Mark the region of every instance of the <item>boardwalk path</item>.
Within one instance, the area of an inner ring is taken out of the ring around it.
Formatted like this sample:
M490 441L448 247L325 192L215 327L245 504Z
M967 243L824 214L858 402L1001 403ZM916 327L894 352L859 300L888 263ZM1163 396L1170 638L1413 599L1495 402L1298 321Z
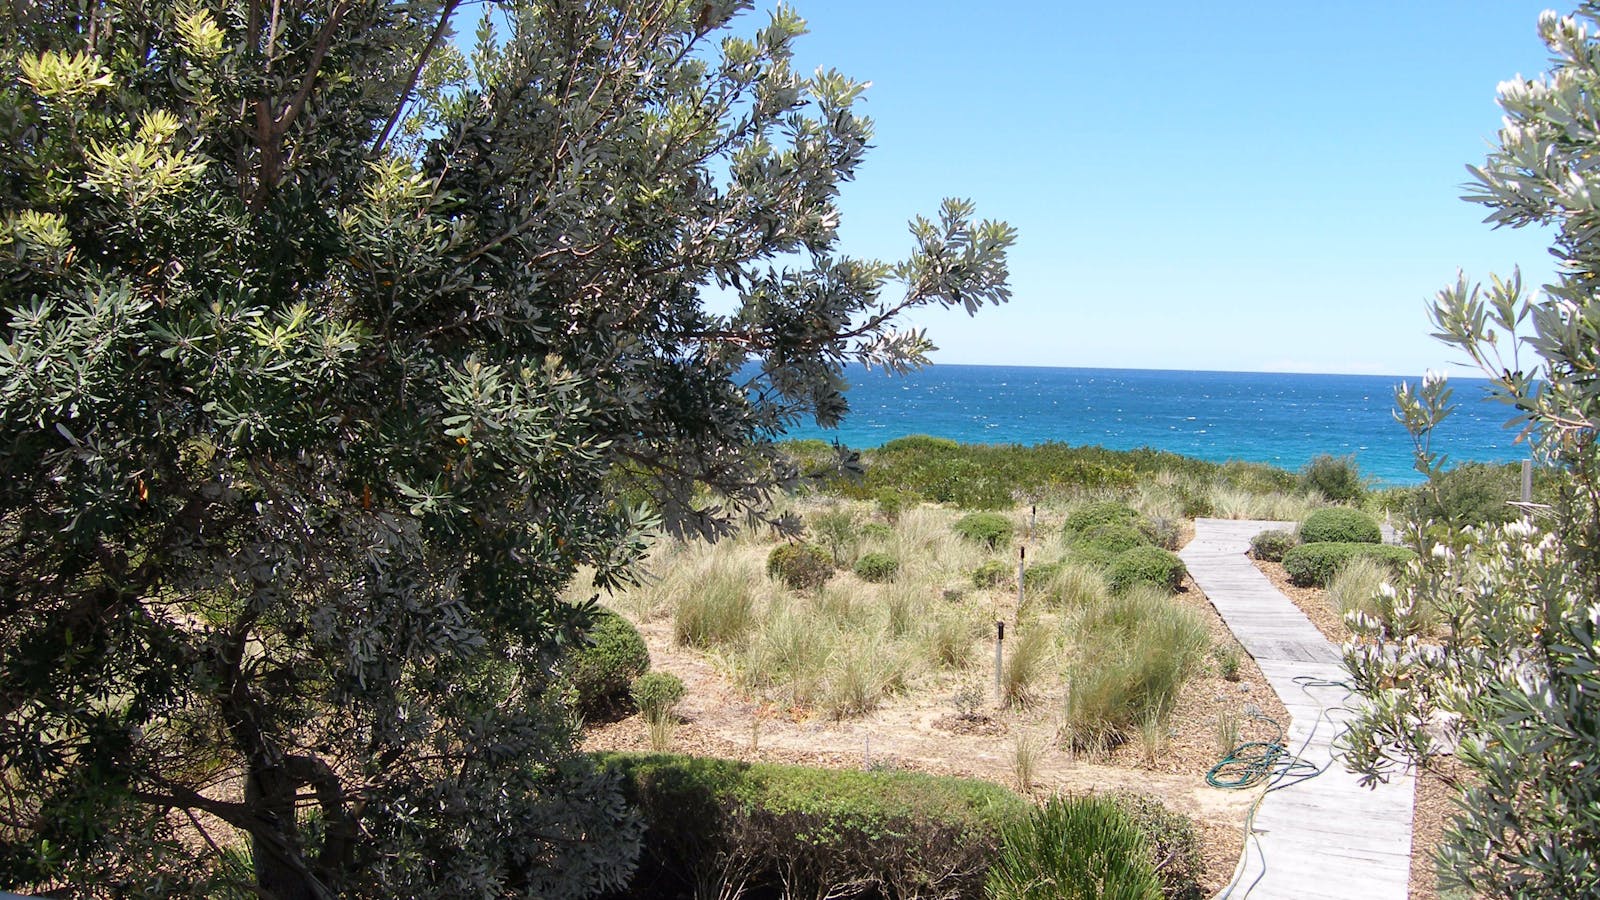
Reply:
M1332 757L1330 743L1350 714L1341 707L1348 693L1343 687L1303 687L1297 676L1331 683L1345 679L1338 650L1245 556L1251 536L1263 530L1294 527L1293 523L1198 519L1195 537L1180 553L1194 579L1261 670L1293 717L1285 740L1291 751L1324 771L1319 775L1268 793L1257 812L1234 883L1217 896L1235 900L1406 900L1409 880L1413 786L1410 776L1396 777L1374 790L1365 788Z

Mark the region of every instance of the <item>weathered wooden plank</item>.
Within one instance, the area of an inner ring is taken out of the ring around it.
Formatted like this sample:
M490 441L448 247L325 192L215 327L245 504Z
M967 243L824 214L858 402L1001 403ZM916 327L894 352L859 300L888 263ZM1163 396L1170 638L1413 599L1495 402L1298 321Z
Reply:
M1234 881L1217 896L1219 900L1404 900L1408 891L1413 789L1412 779L1402 776L1375 788L1366 788L1334 758L1333 743L1351 716L1339 651L1245 556L1251 537L1263 530L1293 527L1293 523L1199 519L1194 538L1181 554L1192 576L1246 650L1256 659L1266 680L1293 717L1285 726L1284 744L1301 759L1323 770L1313 778L1286 778L1261 800Z

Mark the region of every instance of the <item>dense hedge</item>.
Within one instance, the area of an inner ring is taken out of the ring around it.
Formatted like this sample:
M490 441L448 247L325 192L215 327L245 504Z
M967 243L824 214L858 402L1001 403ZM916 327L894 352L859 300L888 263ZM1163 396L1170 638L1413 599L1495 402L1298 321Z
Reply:
M1321 542L1302 544L1290 550L1283 559L1283 564L1290 581L1296 585L1304 587L1325 587L1348 561L1358 556L1367 557L1387 564L1391 570L1397 572L1416 556L1409 548L1382 544Z
M1179 587L1187 571L1184 563L1176 554L1153 546L1141 546L1128 550L1113 559L1107 572L1107 584L1114 592L1122 592L1139 583L1152 584L1173 592Z
M947 503L970 509L1009 509L1019 498L1069 494L1084 490L1126 489L1157 473L1186 476L1255 493L1295 489L1296 479L1293 473L1267 465L1237 462L1219 464L1148 448L1120 451L1099 447L1046 443L1032 446L968 444L924 436L909 436L863 452L860 460L865 472L861 478L824 477L817 484L829 494L867 500L882 500L888 490L893 511L916 501ZM832 446L822 440L788 441L782 447L806 471L822 471L838 456ZM1185 503L1184 515L1206 514L1210 508L1202 496Z
M1382 539L1380 527L1376 520L1360 510L1341 507L1318 509L1308 515L1301 525L1299 531L1299 538L1304 544L1323 543L1379 543Z
M650 663L648 649L638 630L627 620L609 609L597 607L587 636L588 642L575 648L568 657L564 666L565 681L571 688L577 708L588 718L603 718L626 709L629 688L633 680L646 672Z
M622 776L624 793L645 818L646 830L639 870L623 898L688 898L702 888L743 881L746 897L879 895L890 897L939 896L980 897L989 866L999 849L1001 828L1025 819L1029 806L1012 792L985 782L910 773L820 769L672 755L608 754L599 757L604 767Z

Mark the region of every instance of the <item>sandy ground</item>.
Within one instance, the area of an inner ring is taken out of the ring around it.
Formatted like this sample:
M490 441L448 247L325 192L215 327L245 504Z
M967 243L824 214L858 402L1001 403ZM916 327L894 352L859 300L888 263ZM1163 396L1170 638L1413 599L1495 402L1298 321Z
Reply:
M1219 713L1255 710L1282 720L1287 716L1249 656L1242 653L1238 682L1223 680L1213 659L1184 689L1163 744L1150 759L1138 737L1109 752L1090 757L1066 751L1056 739L1064 696L1058 683L1024 711L994 709L992 687L983 728L960 727L952 697L962 683L985 682L986 669L958 675L929 676L861 718L835 721L798 711L765 707L740 692L706 655L674 645L670 620L641 623L655 669L678 675L688 688L670 749L680 752L844 768L887 767L979 778L1018 788L1016 759L1019 742L1040 748L1030 794L1041 798L1053 792L1128 790L1152 795L1197 823L1204 844L1206 888L1217 890L1231 877L1242 845L1242 823L1259 792L1218 790L1207 785L1203 777L1219 757L1215 724ZM650 747L645 725L637 716L588 730L587 748L641 750ZM1202 614L1217 643L1234 641L1205 597L1190 582L1176 600Z

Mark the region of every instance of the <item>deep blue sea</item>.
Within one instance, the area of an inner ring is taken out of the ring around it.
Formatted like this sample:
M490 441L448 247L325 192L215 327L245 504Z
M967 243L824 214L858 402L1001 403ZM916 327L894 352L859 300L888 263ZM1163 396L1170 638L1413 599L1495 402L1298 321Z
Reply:
M850 413L838 429L798 427L788 437L835 439L854 448L869 448L908 434L928 434L970 443L1035 444L1049 441L1123 449L1145 446L1215 461L1235 459L1273 464L1296 471L1316 454L1355 455L1362 473L1388 485L1417 483L1409 434L1393 419L1393 390L1403 377L1371 376L948 365L936 365L903 377L856 368L848 372ZM1486 381L1451 378L1457 409L1436 434L1433 445L1456 462L1521 460L1528 456L1526 444L1513 444L1516 431L1502 426L1511 417L1508 406L1483 400Z

